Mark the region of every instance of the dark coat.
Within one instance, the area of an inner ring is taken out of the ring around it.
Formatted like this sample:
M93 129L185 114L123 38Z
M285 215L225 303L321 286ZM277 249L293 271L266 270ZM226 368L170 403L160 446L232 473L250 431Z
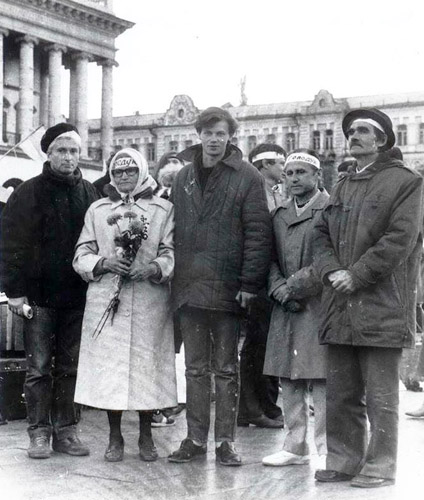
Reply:
M31 304L35 304L44 307L73 309L71 308L84 308L86 285L73 269L72 264L75 246L84 223L84 215L90 204L99 197L95 189L88 181L83 180L79 169L69 178L60 177L51 170L50 163L46 161L41 174L23 183L11 195L2 215L2 237L1 241L3 288L9 298L27 296Z
M414 346L416 286L419 261L422 245L422 227L423 219L422 188L423 180L420 175L404 166L401 161L391 159L385 154L380 154L376 162L362 172L349 175L338 182L333 191L328 205L315 227L316 265L325 286L322 299L323 319L319 337L322 343L401 348ZM327 274L338 269L348 269L352 272L357 290L350 295L338 293L328 284Z
M322 284L312 265L314 249L312 233L313 226L327 203L329 196L326 192L321 192L317 198L301 215L297 216L293 200L286 201L274 213L273 226L276 254L275 259L272 263L268 283L268 289L270 294L285 283L288 287L290 299L296 300L302 305L302 310L295 312L286 311L278 302L274 302L268 338L264 369L264 374L294 379L326 379L326 347L319 345L318 337Z
M192 162L181 169L177 175L171 194L171 200L175 206L175 275L172 284L174 306L176 310L184 304L196 307L226 311L239 311L239 306L235 299L239 290L256 293L265 285L269 267L271 251L271 218L268 211L263 178L253 166L243 161L241 151L234 146L229 146L227 156L215 166L202 193L196 165L201 163L202 145L197 145L189 148L179 155L184 159Z

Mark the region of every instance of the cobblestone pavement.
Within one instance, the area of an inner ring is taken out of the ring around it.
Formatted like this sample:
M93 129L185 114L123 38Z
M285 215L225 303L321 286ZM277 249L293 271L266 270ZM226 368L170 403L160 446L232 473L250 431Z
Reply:
M123 432L126 444L124 461L119 463L107 463L102 459L107 442L107 418L104 412L89 410L82 412L81 437L92 449L89 457L72 457L55 453L47 460L32 460L27 457L26 450L28 443L25 421L14 421L0 427L0 498L6 500L160 500L164 499L253 500L267 499L314 500L376 499L380 500L422 500L424 496L424 419L412 419L404 415L405 410L418 407L424 397L424 393L414 393L401 390L401 401L399 466L397 482L395 486L371 490L362 490L350 487L348 483L330 484L316 483L313 477L315 468L319 466L318 456L313 455L310 465L276 468L263 466L260 461L264 456L281 449L285 431L279 430L260 429L255 427L238 428L237 448L243 456L244 466L237 468L222 467L215 463L213 440L209 442L209 449L206 458L187 464L174 464L167 461L166 456L179 446L186 433L185 414L179 415L175 426L168 428L157 428L152 431L161 458L156 463L143 463L137 455L138 418L135 412L126 412L123 422Z

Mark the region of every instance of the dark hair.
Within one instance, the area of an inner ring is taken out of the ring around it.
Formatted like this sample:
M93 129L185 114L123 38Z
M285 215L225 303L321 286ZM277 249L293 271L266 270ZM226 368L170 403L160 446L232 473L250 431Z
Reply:
M238 126L237 122L228 111L218 107L210 107L205 110L201 112L196 121L194 125L196 130L199 135L203 128L207 126L211 126L215 125L218 121L226 121L229 129L229 133L232 137L237 130Z
M157 182L160 170L168 163L169 159L174 158L178 159L183 165L183 162L179 159L178 154L177 152L168 152L161 156L161 157L153 172L153 177Z
M248 157L248 161L258 168L258 164L262 161L260 160L259 160L254 163L252 161L255 156L261 153L268 152L268 151L275 152L282 155L286 158L287 154L285 150L280 146L276 144L268 143L262 143L253 148Z

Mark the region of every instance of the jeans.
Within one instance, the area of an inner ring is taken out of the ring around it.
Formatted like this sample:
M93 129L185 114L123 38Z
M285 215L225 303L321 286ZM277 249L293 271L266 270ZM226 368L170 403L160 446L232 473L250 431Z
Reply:
M239 378L238 359L238 346L240 323L238 315L234 313L221 311L215 311L185 306L179 310L180 325L185 349L187 392L186 410L188 431L188 438L203 443L207 443L210 421L211 383L211 370L215 376L216 399L215 442L228 441L232 442L235 438L238 400Z
M83 313L83 310L62 310L33 306L34 316L31 320L24 320L24 344L27 361L27 372L24 387L27 409L27 417L30 431L40 428L54 429L57 434L61 428L76 425L78 419L74 404L74 396Z
M343 345L328 345L327 397L327 442L328 448L327 469L354 475L359 473L369 476L391 479L395 478L396 470L398 438L399 372L402 348L362 347ZM368 441L367 416L370 423L370 438Z

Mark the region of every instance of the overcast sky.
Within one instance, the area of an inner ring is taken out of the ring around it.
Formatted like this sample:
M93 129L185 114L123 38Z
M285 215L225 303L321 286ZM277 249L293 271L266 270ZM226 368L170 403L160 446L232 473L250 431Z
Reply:
M310 100L321 89L327 89L336 97L417 91L424 87L424 2L420 0L358 0L348 2L339 0L214 0L206 2L199 0L152 0L148 2L131 0L114 0L114 11L117 16L135 22L135 26L116 39L118 68L114 69L114 115L165 112L175 94L188 94L199 108L231 102L234 106L240 103L240 80L246 74L246 92L249 104ZM100 117L100 68L90 63L89 117Z

